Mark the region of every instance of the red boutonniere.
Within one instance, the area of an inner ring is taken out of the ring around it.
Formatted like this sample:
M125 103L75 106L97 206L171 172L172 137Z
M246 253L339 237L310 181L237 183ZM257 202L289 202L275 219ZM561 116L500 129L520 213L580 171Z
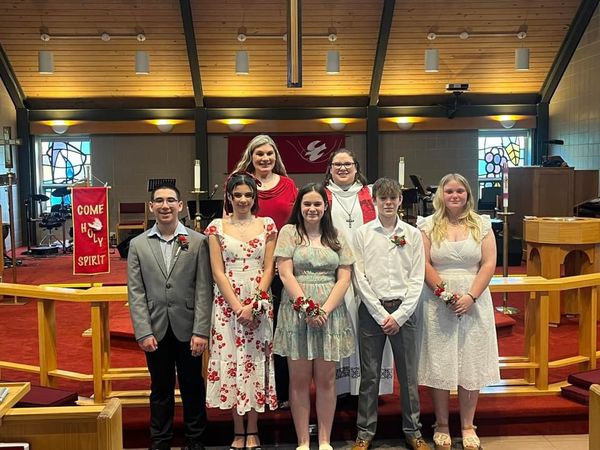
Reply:
M186 235L182 234L179 234L177 237L177 241L181 249L185 251L189 249L189 241Z
M394 246L392 249L405 246L407 242L404 235L403 234L401 235L393 235L390 239L390 240Z

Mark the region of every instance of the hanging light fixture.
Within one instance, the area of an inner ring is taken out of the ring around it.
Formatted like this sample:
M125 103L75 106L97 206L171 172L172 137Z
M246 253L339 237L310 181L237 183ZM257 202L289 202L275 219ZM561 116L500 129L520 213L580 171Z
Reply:
M326 73L331 75L340 73L340 55L339 51L334 49L335 50L328 50L326 60ZM332 45L337 39L337 34L332 32L327 37L329 41Z
M238 75L249 75L249 57L248 52L244 50L236 51L235 73Z
M54 72L53 53L48 50L40 50L38 53L38 67L39 73L44 75L53 74Z
M515 71L525 71L529 70L529 48L516 48L515 51Z
M331 75L340 73L340 55L338 50L330 50L327 52L326 65L326 73Z
M136 75L150 75L149 58L149 52L147 51L137 50L135 56L135 71ZM143 33L138 33L136 36L137 41L141 43L147 39Z
M145 51L141 51L137 50L135 56L135 71L136 75L146 75L150 74L149 61L149 52Z
M425 72L430 73L434 73L439 71L439 54L438 49L425 49Z
M38 70L40 74L53 74L54 72L53 53L48 50L39 50L38 53ZM50 36L42 30L40 34L40 38L43 42L47 42L50 40Z

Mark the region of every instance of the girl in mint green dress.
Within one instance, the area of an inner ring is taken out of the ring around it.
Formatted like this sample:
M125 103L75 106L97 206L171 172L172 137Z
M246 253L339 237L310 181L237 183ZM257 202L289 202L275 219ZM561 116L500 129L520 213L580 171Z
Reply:
M310 383L314 381L316 389L316 406L319 434L319 450L330 450L330 435L336 402L335 383L336 362L342 358L351 356L356 351L352 323L344 302L344 296L350 284L351 268L354 258L349 245L333 226L326 194L322 184L311 183L300 189L288 223L280 231L275 252L278 268L284 287L274 340L274 352L287 357L290 371L290 405L298 440L298 450L309 450Z

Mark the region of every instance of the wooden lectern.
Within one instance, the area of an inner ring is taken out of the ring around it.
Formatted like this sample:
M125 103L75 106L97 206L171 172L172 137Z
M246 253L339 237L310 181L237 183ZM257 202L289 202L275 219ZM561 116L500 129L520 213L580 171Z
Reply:
M526 246L527 276L540 275L548 279L566 276L580 275L600 272L600 219L567 217L555 217L553 218L533 218L524 220L524 239ZM562 298L560 292L549 292L550 301L549 322L555 324L560 323L561 305L561 298L564 313L578 313L580 309L578 294L579 290L571 290L562 292Z

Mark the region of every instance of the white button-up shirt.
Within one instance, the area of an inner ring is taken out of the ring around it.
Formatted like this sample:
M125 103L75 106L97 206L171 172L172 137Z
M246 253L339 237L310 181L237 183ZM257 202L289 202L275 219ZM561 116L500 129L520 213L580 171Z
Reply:
M376 322L381 326L389 314L381 303L380 300L402 299L402 304L391 314L400 327L409 319L416 309L423 286L425 271L425 260L423 243L421 234L415 227L398 220L393 231L389 232L385 229L378 218L361 226L356 232L354 236L353 248L356 259L353 272L354 286L361 299ZM406 245L397 247L391 240L394 235L406 239Z

